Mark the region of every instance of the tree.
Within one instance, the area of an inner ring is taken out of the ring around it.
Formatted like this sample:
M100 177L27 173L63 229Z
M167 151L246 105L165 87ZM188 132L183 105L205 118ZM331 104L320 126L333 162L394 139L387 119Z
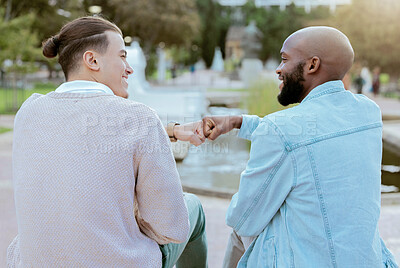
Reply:
M34 19L34 15L32 14L25 15L15 18L8 17L5 21L4 9L0 8L0 70L2 73L1 78L3 81L3 72L8 72L11 79L11 85L13 89L13 107L16 111L18 107L18 100L17 81L21 81L21 75L35 70L34 60L39 55L40 51L37 47L37 37L36 33L30 31L30 26Z
M162 42L169 46L175 45L180 46L190 44L194 37L198 34L200 23L195 3L193 0L176 0L172 1L162 0L137 0L133 1L127 0L114 0L114 5L116 8L116 15L115 19L123 29L125 33L139 37L142 41L144 52L148 53L153 46Z
M4 19L4 9L0 9L0 64L7 60L11 63L6 67L7 71L16 72L28 72L34 69L33 63L40 53L40 49L37 48L38 38L36 32L31 32L30 27L34 19L34 15L32 14L25 15L5 21Z
M338 28L348 36L355 50L356 60L365 62L371 69L379 65L383 71L398 76L400 71L400 37L398 29L398 19L400 15L400 2L389 0L353 0L351 5L344 6L337 10L337 13L333 21L327 23Z
M222 6L217 1L211 0L197 0L196 3L200 18L201 18L201 32L195 41L195 45L200 46L200 52L201 56L205 63L208 68L212 65L213 58L215 51L215 49L218 45L221 49L223 56L225 55L225 41L228 30L232 22L231 16L232 12L232 8L228 7Z
M260 59L264 61L270 58L279 59L280 57L280 50L284 41L290 34L304 26L306 19L306 15L303 9L297 7L293 4L289 5L284 11L280 10L279 7L272 7L268 9L261 7L256 7L253 2L248 2L243 7L243 13L245 17L246 26L250 21L254 20L257 26L263 34L262 43L262 49L260 53Z
M64 24L71 20L80 16L85 15L85 11L82 8L82 4L80 0L55 0L51 1L45 0L20 0L16 1L8 0L0 0L1 5L6 7L6 12L1 14L1 19L10 20L24 20L26 16L30 17L24 22L24 30L28 32L35 33L35 47L40 48L42 42L53 35L55 35ZM34 56L36 61L45 64L49 70L49 76L51 79L52 72L56 67L57 63L57 59L47 59L40 53L40 49L37 49L38 53L33 53L30 55Z
M200 37L200 41L201 53L203 59L205 63L208 68L211 66L214 54L215 49L217 45L217 41L219 37L219 33L216 21L218 17L217 10L217 4L212 0L198 0L197 3L200 15L202 19L202 29Z
M58 32L62 25L71 20L85 14L85 12L82 8L81 0L63 0L59 1L39 0L20 0L16 1L4 0L0 0L1 6L5 6L9 11L9 15L2 14L2 17L10 19L16 18L28 14L32 14L34 20L30 20L31 24L26 27L38 35L38 45L39 47L42 41Z

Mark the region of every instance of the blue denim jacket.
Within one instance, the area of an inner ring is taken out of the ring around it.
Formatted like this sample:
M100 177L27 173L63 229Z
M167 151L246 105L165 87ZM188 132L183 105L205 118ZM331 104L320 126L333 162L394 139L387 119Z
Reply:
M240 260L238 267L377 267L397 267L394 258L381 240L378 229L378 221L380 213L380 196L382 141L382 125L380 109L375 103L362 95L357 95L345 90L342 81L331 81L314 88L298 106L268 115L262 119L256 116L245 116L238 136L251 140L250 158L245 170L241 175L239 190L233 197L227 213L226 222L241 236L257 236Z

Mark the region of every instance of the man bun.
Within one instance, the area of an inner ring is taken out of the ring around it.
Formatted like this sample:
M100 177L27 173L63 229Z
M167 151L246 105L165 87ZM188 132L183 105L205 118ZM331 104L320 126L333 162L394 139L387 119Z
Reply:
M53 58L57 56L59 47L59 40L57 36L55 36L46 40L42 45L42 52L45 57L49 58Z

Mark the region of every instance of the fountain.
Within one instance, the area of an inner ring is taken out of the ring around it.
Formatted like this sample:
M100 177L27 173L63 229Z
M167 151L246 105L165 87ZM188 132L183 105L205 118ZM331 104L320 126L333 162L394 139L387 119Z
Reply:
M224 71L224 61L222 55L222 53L219 47L217 47L216 46L215 51L212 64L211 69L215 71L222 72Z

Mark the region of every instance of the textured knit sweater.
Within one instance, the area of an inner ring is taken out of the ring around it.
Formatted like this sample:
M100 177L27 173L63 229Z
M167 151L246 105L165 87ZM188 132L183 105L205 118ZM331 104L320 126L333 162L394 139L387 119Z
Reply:
M147 106L112 95L102 93L88 94L52 92L46 95L34 94L22 106L15 118L13 150L13 171L15 202L18 226L18 235L8 249L7 258L9 267L161 267L162 258L158 244L173 242L178 243L187 238L189 227L187 211L183 198L182 189L167 135L157 115Z

